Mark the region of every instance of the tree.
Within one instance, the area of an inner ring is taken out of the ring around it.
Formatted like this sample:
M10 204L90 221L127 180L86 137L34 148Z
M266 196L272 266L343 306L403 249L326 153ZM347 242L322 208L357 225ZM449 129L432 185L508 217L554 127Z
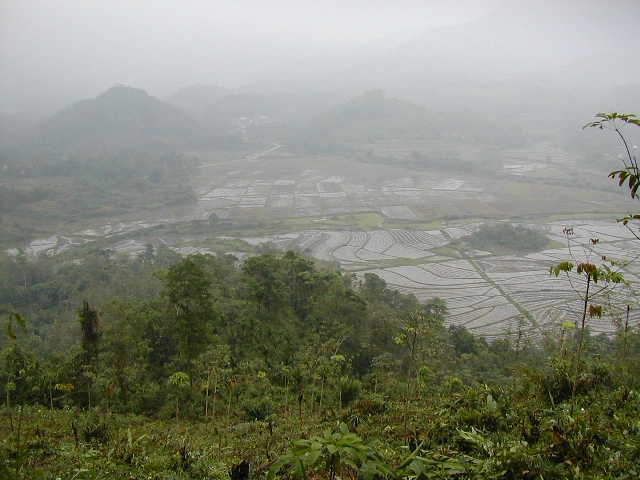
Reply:
M191 379L187 373L180 371L174 373L169 377L168 382L172 396L174 397L176 404L175 413L176 421L179 421L180 402L184 400L188 392L191 383Z
M84 364L93 366L97 360L100 340L102 336L102 329L99 316L98 311L90 306L87 301L83 301L83 307L78 311L78 316L81 328L81 336Z
M79 322L81 327L81 336L82 352L79 365L80 369L80 376L85 380L88 405L91 408L91 394L93 383L98 371L98 357L100 341L102 336L102 329L99 316L98 311L90 306L87 301L83 301L83 306L78 313Z
M249 258L243 265L242 269L246 277L247 291L249 298L254 299L262 313L273 313L283 306L286 298L286 286L280 263L277 256L269 254Z
M13 311L6 317L6 333L9 343L0 353L0 375L5 396L5 404L8 409L12 404L12 396L15 404L22 403L39 390L39 381L41 377L40 367L31 352L22 347L18 342L18 331L26 333L26 320L17 312Z
M551 273L557 277L563 272L580 298L582 305L581 319L579 325L579 334L578 343L576 349L576 361L579 363L584 341L587 315L591 318L596 317L601 317L603 312L603 305L592 303L597 297L613 287L613 286L625 282L622 273L613 270L607 265L599 266L593 263L587 262L578 263L576 266L571 262L562 262L550 268ZM572 285L570 273L574 271L575 266L575 274L582 279L584 286L584 290L580 291ZM598 282L600 282L600 288L596 289Z
M212 384L213 384L211 416L214 419L216 412L216 397L220 382L228 372L230 360L230 350L228 345L224 344L216 344L209 347L198 357L197 362L200 371L203 376L203 386L205 390L205 395L204 416L209 417L209 398Z
M211 281L199 263L205 260L206 256L194 255L188 257L173 265L167 270L163 277L165 289L164 294L168 300L173 326L173 330L177 338L178 350L177 365L191 373L194 359L203 352L207 345L211 334L214 312L210 293Z
M637 158L623 132L621 127L625 125L640 127L640 119L636 118L636 115L613 112L611 113L599 113L595 115L596 120L590 122L584 125L583 128L597 128L601 130L610 129L614 131L625 150L625 155L622 160L623 165L623 169L613 171L609 174L609 178L616 180L621 188L626 182L628 187L631 198L636 199L640 198L637 193L640 186L640 169ZM640 237L629 225L630 222L636 222L640 221L640 214L632 214L624 217L620 220L633 234L636 238L640 239Z
M153 314L158 314L152 309L144 308L139 305L126 302L115 301L106 305L103 309L104 326L103 343L101 357L102 373L106 378L106 386L110 399L116 400L121 407L129 407L130 401L140 401L141 397L135 393L141 390L153 371L147 365L147 361L157 359L150 355L151 351L147 328Z
M404 346L406 352L405 365L408 383L416 379L418 364L428 359L436 357L444 347L444 332L442 315L446 310L446 306L441 299L435 299L430 301L423 307L410 312L403 317L400 331L394 339L395 343Z
M577 256L572 248L573 227L565 227L564 232L571 261L564 261L550 267L550 274L557 276L565 274L571 288L577 295L581 304L580 320L574 322L578 332L578 337L574 353L574 374L572 384L572 399L574 399L580 371L588 318L601 317L603 313L603 306L597 299L609 293L612 289L621 284L627 284L622 272L622 264L604 255L598 255L596 249L599 243L599 238L591 238L588 245L582 245L582 253ZM637 191L640 186L640 171L636 157L632 153L628 142L621 129L622 125L640 126L640 121L633 114L614 113L599 113L595 115L596 120L586 123L583 128L613 129L625 149L626 156L622 160L624 168L610 173L609 177L618 181L620 187L627 182L631 198L638 198ZM640 220L640 215L630 215L620 220L636 238L640 238L628 224L632 221ZM563 337L567 326L563 324Z
M613 131L624 148L624 153L622 157L623 169L615 170L609 174L609 178L617 181L620 188L626 184L632 199L640 199L637 192L640 185L640 169L635 151L636 147L631 145L624 133L622 126L640 127L640 120L633 114L613 112L610 113L599 113L595 115L596 120L587 123L582 128L596 128L602 130L609 129ZM614 320L618 327L619 335L622 339L623 358L627 353L627 344L629 329L629 317L632 304L637 302L631 301L621 309L624 320ZM640 236L633 228L631 224L640 222L640 214L630 214L618 220L639 240ZM631 291L630 298L637 298L637 291Z

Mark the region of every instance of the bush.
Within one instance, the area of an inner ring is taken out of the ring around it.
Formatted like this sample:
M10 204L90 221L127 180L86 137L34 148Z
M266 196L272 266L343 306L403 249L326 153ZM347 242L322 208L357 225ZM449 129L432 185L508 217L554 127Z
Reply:
M266 420L273 412L273 403L271 398L262 396L264 397L256 397L244 400L241 406L241 408L247 420Z
M567 359L553 359L549 372L538 375L537 382L541 389L544 397L552 399L554 403L564 402L570 399L573 391L573 380L575 373L573 363ZM577 376L575 389L576 395L581 395L586 394L601 386L606 387L613 385L613 379L610 366L603 362L596 360L583 364L581 373Z
M368 396L368 397L360 399L351 407L352 411L360 416L367 416L378 415L383 414L386 410L387 406L383 399L379 397L375 396Z
M97 414L91 413L82 420L79 426L83 441L90 443L106 444L111 437L110 426L104 418L98 416Z
M473 247L480 250L499 251L515 253L523 253L537 251L544 249L548 245L549 240L544 234L539 231L524 227L519 225L515 226L510 224L497 224L493 225L484 225L475 233L467 238L468 243Z
M349 404L358 398L360 394L361 388L361 382L356 379L349 377L344 376L340 380L340 385L342 398L342 402L343 406Z

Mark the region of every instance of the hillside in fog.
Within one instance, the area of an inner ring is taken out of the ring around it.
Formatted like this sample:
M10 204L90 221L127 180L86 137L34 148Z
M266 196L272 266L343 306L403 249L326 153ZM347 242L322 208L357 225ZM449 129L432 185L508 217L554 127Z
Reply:
M174 147L183 146L196 140L200 133L198 123L180 110L151 96L141 89L124 86L115 86L94 98L79 101L55 114L42 122L37 131L38 139L46 146L63 149L98 149L103 148L123 149L128 147L139 148L152 148L160 146Z

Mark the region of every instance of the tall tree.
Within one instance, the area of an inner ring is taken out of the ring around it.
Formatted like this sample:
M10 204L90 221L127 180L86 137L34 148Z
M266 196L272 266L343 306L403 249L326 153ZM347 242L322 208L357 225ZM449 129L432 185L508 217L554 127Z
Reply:
M102 335L102 329L99 315L97 310L91 307L87 301L83 301L83 306L78 313L78 317L81 328L81 335L82 353L80 359L80 376L86 387L88 406L91 407L92 389L94 380L98 371L98 357L100 342Z
M169 268L164 276L165 295L169 304L169 316L172 322L178 345L178 362L180 367L191 373L194 359L204 351L210 338L213 327L214 313L210 291L211 281L199 263L205 257L201 255L187 257Z

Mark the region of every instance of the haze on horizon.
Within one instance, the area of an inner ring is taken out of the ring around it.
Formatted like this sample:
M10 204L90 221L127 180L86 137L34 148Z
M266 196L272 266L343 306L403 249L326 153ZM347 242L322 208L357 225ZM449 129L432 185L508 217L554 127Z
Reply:
M59 107L71 101L93 96L115 84L122 83L146 89L152 94L164 96L193 83L212 84L235 88L271 79L283 80L299 73L299 66L315 64L328 68L343 68L351 63L356 55L366 55L376 49L430 28L465 22L487 12L487 8L467 1L453 8L413 1L398 2L392 6L386 2L343 2L255 1L232 2L216 1L105 2L69 0L59 3L30 0L22 2L3 2L0 6L0 67L4 73L0 84L3 109L17 110Z
M256 91L285 90L304 92L326 91L350 94L379 87L397 95L428 103L437 87L445 91L455 82L487 83L490 98L501 83L519 83L524 75L561 82L566 69L584 77L583 65L598 69L602 53L608 53L630 41L623 36L615 39L615 28L623 32L640 24L640 11L632 1L602 2L464 1L448 7L441 2L408 0L395 2L373 1L328 2L292 1L202 1L106 2L71 0L60 2L30 0L18 2L3 1L0 10L0 111L45 116L77 100L94 97L115 84L132 85L164 99L186 85L201 84ZM609 89L632 82L638 63L621 61L629 70L607 73L597 80ZM467 30L471 38L460 38ZM460 96L452 90L449 98Z

